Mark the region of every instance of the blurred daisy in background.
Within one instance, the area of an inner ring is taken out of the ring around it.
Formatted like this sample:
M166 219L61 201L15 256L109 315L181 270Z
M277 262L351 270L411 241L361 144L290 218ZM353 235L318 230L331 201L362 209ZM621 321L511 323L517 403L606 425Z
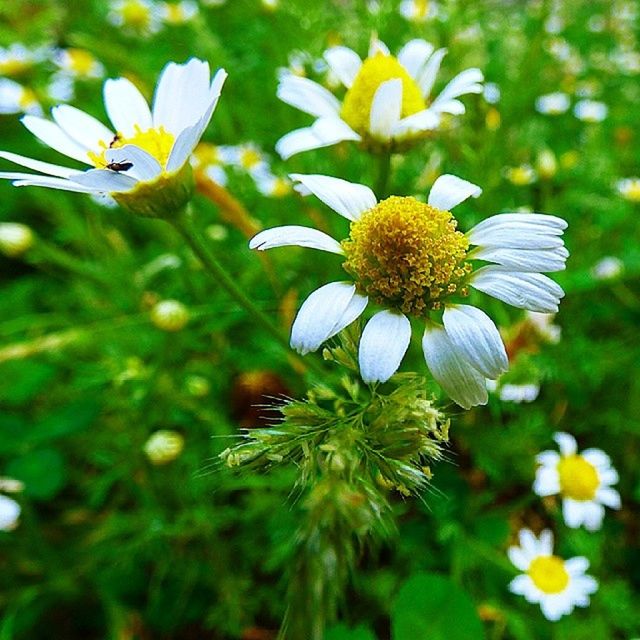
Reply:
M61 73L65 74L76 80L100 79L105 75L105 69L101 62L90 52L84 49L74 48L58 49L54 54L54 62L58 67Z
M87 113L68 105L59 105L52 110L53 121L35 116L25 116L22 121L29 131L44 143L60 153L94 168L84 171L48 163L7 152L0 152L0 157L40 173L3 172L0 177L13 180L15 186L38 186L90 194L109 193L123 206L140 215L159 216L178 212L192 196L193 184L189 158L209 123L226 77L225 70L219 70L211 81L209 63L193 58L184 64L168 63L158 81L152 111L138 89L127 79L106 80L104 87L105 107L113 126L113 131Z
M517 186L525 186L536 182L537 178L536 172L530 164L523 164L515 167L508 167L504 169L504 175L508 181Z
M262 171L253 172L252 176L259 192L266 197L275 198L280 198L289 195L293 190L292 185L289 179L275 175L267 168Z
M517 384L511 383L499 384L493 380L487 380L487 389L491 392L496 392L501 401L519 404L532 402L536 400L540 391L540 386L535 383Z
M19 503L6 495L0 494L0 531L13 531L18 525L21 512L21 508ZM0 477L0 491L7 493L20 493L24 488L24 484L20 481L12 478L4 477Z
M436 49L424 40L412 40L401 49L397 56L392 56L383 42L373 39L367 59L363 60L352 50L343 46L336 46L326 51L324 56L329 67L348 90L341 103L329 90L310 79L287 75L280 79L277 96L283 101L317 118L312 126L289 132L277 142L276 150L285 159L303 151L329 146L347 140L360 142L364 148L374 151L391 151L411 142L421 139L440 126L442 114L461 115L466 109L458 98L469 93L482 93L483 72L475 68L468 69L455 76L434 99L431 95L446 49Z
M221 186L226 186L228 181L227 174L225 170L225 161L219 147L213 144L205 142L201 142L195 149L191 158L191 163L195 171L201 172L210 180Z
M148 36L157 33L161 27L162 23L162 12L160 6L150 0L111 0L109 3L109 10L107 17L110 23L117 27L121 28L123 32L141 36Z
M413 22L424 22L430 19L436 18L438 14L438 4L432 0L402 0L399 6L399 13L406 19Z
M49 47L45 46L30 48L20 43L14 43L5 48L0 47L0 76L15 77L21 76L27 73L37 64L47 59L50 51Z
M27 114L38 115L42 115L42 108L38 101L36 94L30 89L8 78L0 78L0 114L17 114L22 113Z
M604 120L608 114L608 106L604 103L599 101L584 99L576 103L574 107L574 113L575 117L584 122L591 123L598 123Z
M535 102L535 107L538 112L545 115L558 115L568 112L570 105L570 98L565 92L555 92L553 93L545 94L538 97Z
M598 590L598 583L594 578L585 574L590 564L586 558L580 556L565 560L553 554L553 533L549 530L543 530L538 538L528 529L522 529L519 533L519 546L511 546L508 550L508 555L513 565L523 573L512 580L509 586L510 592L523 596L529 603L539 604L544 617L551 621L557 621L564 615L571 614L575 607L587 607L590 603L590 596Z
M159 7L159 11L161 19L166 25L176 26L185 24L194 18L198 15L198 4L191 0L183 0L179 2L164 2Z
M407 315L419 318L424 322L423 353L433 377L456 403L465 408L488 402L486 379L495 379L509 367L505 348L495 324L483 311L454 299L467 296L471 287L519 308L548 313L556 312L564 291L552 280L541 273L563 270L568 253L561 237L567 222L557 217L540 214L501 214L485 219L464 235L449 210L468 199L482 194L479 186L451 175L440 176L433 185L426 204L411 197L391 197L379 202L369 187L326 176L292 174L291 178L350 222L350 236L341 243L317 229L294 225L272 228L256 234L249 247L260 250L284 246L299 246L317 249L344 256L343 266L354 282L332 282L313 292L301 306L292 328L291 346L303 355L316 349L359 317L371 301L385 309L374 314L364 328L359 347L360 374L366 383L386 382L398 369L410 342L411 326ZM478 269L475 260L493 263ZM442 324L431 316L442 312Z
M605 256L595 264L591 271L593 277L597 280L602 280L604 281L616 279L621 276L624 270L624 264L619 258L612 256Z
M636 177L620 179L616 184L616 190L623 198L631 202L640 202L640 178Z
M562 506L564 521L569 527L576 528L583 524L588 531L598 530L602 524L605 506L616 509L620 509L620 494L610 486L618 482L618 475L609 458L601 449L589 448L578 454L576 439L568 433L558 432L553 436L560 449L560 453L553 451L544 451L535 458L539 466L537 470L533 490L539 496L561 495L562 499Z

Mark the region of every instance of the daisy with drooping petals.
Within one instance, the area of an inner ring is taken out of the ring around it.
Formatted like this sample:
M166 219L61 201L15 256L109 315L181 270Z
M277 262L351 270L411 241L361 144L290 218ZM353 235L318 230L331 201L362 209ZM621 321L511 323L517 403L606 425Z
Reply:
M302 305L292 328L291 346L302 354L314 351L360 316L371 301L385 308L373 316L364 328L359 347L359 362L362 379L367 383L385 382L396 372L411 340L411 326L407 315L421 319L426 324L422 344L426 363L436 380L456 403L465 408L487 402L486 379L495 379L509 367L504 346L495 324L482 310L455 300L468 294L469 286L519 308L549 313L556 312L564 291L543 273L563 270L568 253L561 237L567 222L557 217L540 214L499 214L484 220L464 235L449 210L462 202L481 193L480 187L449 174L439 177L432 186L427 205L411 197L391 197L379 202L370 188L332 177L294 174L290 177L350 222L350 236L341 243L319 230L295 225L273 228L260 232L251 241L249 247L260 250L294 245L322 250L344 256L343 266L354 282L332 282L313 292ZM492 264L477 268L475 260Z
M424 137L431 131L438 128L442 113L460 115L466 111L459 97L466 94L482 92L483 73L477 68L468 69L455 76L435 99L430 98L446 48L434 50L434 46L423 40L416 39L407 43L396 56L392 56L385 44L377 40L373 41L367 59L363 61L353 50L343 46L335 46L323 54L331 70L348 89L342 103L328 90L312 80L291 75L281 76L277 95L283 101L317 118L312 126L290 132L278 141L275 149L285 159L300 152L332 145L345 140L358 141L365 147L374 150L393 150Z
M585 574L589 566L588 559L580 556L565 560L553 554L553 536L550 530L543 531L538 539L529 529L522 529L519 533L520 546L509 547L508 555L513 565L524 573L513 579L508 587L512 593L524 596L528 602L539 605L544 616L551 621L557 621L564 615L570 614L576 606L585 608L590 602L590 596L598 590L598 582L592 577Z
M42 110L35 93L30 89L8 78L0 78L0 114L13 114L22 113L36 115L40 115Z
M57 151L94 168L84 171L52 164L7 152L0 152L0 157L40 173L0 172L0 178L13 180L15 186L38 186L90 194L109 193L119 204L140 215L156 217L172 216L184 207L192 195L193 183L189 158L210 120L227 74L220 69L211 81L208 63L194 58L181 65L172 62L166 66L158 82L152 111L138 89L128 79L107 80L104 86L105 107L114 128L110 129L88 114L70 105L59 105L52 110L53 121L33 116L25 116L21 122L40 140Z
M577 453L577 444L575 438L568 433L560 432L553 435L560 449L560 454L554 451L545 451L537 455L536 460L540 466L537 470L533 490L539 496L561 495L564 521L570 527L575 528L584 525L587 530L594 531L601 527L604 516L604 506L616 509L620 509L620 495L611 485L618 483L618 475L609 458L602 450L593 448Z

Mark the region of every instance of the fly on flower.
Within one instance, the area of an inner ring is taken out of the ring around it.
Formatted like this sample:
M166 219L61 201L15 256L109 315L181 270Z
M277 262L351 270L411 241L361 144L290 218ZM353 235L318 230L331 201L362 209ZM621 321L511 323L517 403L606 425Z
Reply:
M227 75L221 68L211 80L208 63L194 58L183 64L169 63L162 73L157 85L152 109L132 82L124 78L106 81L104 88L105 106L115 132L87 113L68 105L57 106L52 111L53 120L27 115L21 121L40 140L58 152L94 168L84 171L56 165L8 152L0 152L0 157L40 173L0 172L0 178L13 180L15 186L38 186L90 194L109 194L121 205L140 216L167 217L177 214L192 197L193 181L189 158L209 123Z
M276 147L279 154L286 159L300 152L332 145L347 140L360 142L364 147L376 151L393 151L423 138L438 127L443 113L458 115L465 113L465 108L459 97L466 94L482 92L483 73L478 69L470 68L455 76L435 99L431 96L446 49L438 49L424 40L411 40L394 57L383 42L373 39L368 58L362 61L356 52L344 46L336 46L326 51L324 56L332 73L339 78L347 91L341 103L329 90L314 81L290 74L282 75L278 89L278 97L283 101L317 118L312 126L292 131L279 140Z
M260 250L293 245L318 249L343 256L343 267L353 280L332 282L313 292L303 304L292 327L291 346L302 354L314 351L359 317L371 301L381 307L366 324L359 345L360 374L366 383L385 382L397 371L410 343L411 332L410 315L423 323L424 331L422 343L425 360L434 378L457 404L465 408L487 403L487 379L495 379L509 367L505 348L495 324L481 309L462 303L471 287L518 308L554 314L564 293L560 286L542 273L564 270L568 253L561 237L567 223L551 215L507 213L490 217L463 234L450 210L470 197L480 196L480 187L452 175L443 175L434 182L426 204L411 197L391 197L379 202L370 188L332 177L294 174L290 177L350 222L350 236L341 243L319 230L295 225L263 230L252 239L249 247ZM479 267L478 261L490 264Z

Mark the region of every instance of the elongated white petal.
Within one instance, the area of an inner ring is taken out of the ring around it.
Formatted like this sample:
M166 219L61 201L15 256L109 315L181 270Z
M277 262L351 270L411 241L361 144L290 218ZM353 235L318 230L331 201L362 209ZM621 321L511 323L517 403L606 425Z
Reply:
M469 68L455 76L445 87L435 100L433 104L444 103L465 94L473 93L477 94L483 91L482 83L484 79L481 71L476 68Z
M559 454L555 451L548 450L537 454L535 458L537 463L551 468L556 468L560 460Z
M548 529L544 529L539 535L538 544L538 551L540 555L548 556L553 554L553 546L554 542L552 530Z
M369 320L362 333L359 348L359 361L361 377L365 383L386 382L397 370L408 348L411 336L411 326L409 320L401 313L388 310L384 310L377 313Z
M541 274L536 273L506 272L500 267L488 266L475 271L470 280L470 285L476 289L503 301L515 307L545 313L557 313L560 300L564 295L562 288L549 278Z
M358 54L349 48L344 46L336 46L325 51L324 56L331 70L347 88L351 87L356 76L362 66L362 62Z
M26 115L20 120L28 130L45 144L60 153L69 157L80 161L86 164L90 164L86 149L77 143L72 139L55 123L40 117Z
M445 307L443 318L444 327L449 338L459 353L476 369L487 378L495 379L502 373L508 369L508 359L502 339L494 323L487 314L475 307L468 305L451 305Z
M9 152L0 151L0 158L3 158L21 166L49 175L63 178L67 178L73 175L80 173L80 171L61 166L48 163L33 159L20 155Z
M153 127L151 112L145 98L133 83L126 78L106 79L103 91L106 111L115 130L125 137L129 137L134 134L136 124L143 132Z
M339 320L333 328L327 339L329 339L337 334L357 319L363 312L367 306L368 302L368 297L357 293L355 293L349 304Z
M276 151L285 160L300 152L329 146L347 140L360 141L360 135L354 131L343 121L335 116L330 118L319 118L312 126L295 130L285 135L276 144Z
M538 540L530 529L521 529L519 533L519 538L520 546L524 553L532 560L539 555Z
M478 198L482 192L481 188L474 184L450 174L446 174L437 178L431 189L428 198L428 204L442 210L449 210L470 197Z
M151 181L160 175L162 168L158 161L146 151L134 145L126 145L119 148L109 149L105 151L105 157L109 163L122 163L127 162L134 165L126 172L126 176L142 181Z
M268 229L260 232L252 238L249 244L249 249L265 250L277 247L288 246L297 246L317 249L337 254L343 254L344 252L339 242L327 234L319 230L307 227L294 225L289 225Z
M110 170L102 169L93 169L72 177L71 180L80 184L94 189L98 191L110 193L125 192L131 190L136 186L137 182L134 178Z
M435 101L430 105L430 109L437 114L447 113L453 115L461 115L465 113L466 109L463 103L457 99L452 99L444 101Z
M531 592L535 587L529 575L522 574L515 577L509 584L508 588L512 593L526 597L530 602ZM509 549L509 554L511 558L511 549Z
M368 57L372 57L379 53L381 53L386 56L390 55L390 51L388 47L384 42L380 40L374 35L371 39L368 53Z
M611 508L616 509L621 509L621 500L619 492L609 487L602 487L596 491L596 499L602 504Z
M605 513L605 509L602 505L592 501L588 501L583 503L583 520L585 528L589 531L595 531L601 528Z
M406 136L437 129L440 123L440 117L436 113L429 109L424 110L402 119L397 122L392 131L392 136L397 139L401 139Z
M406 43L398 53L397 58L401 65L405 67L410 76L416 80L419 78L419 73L434 50L434 46L422 39L414 39Z
M543 214L506 213L492 216L482 221L470 230L467 235L471 243L478 245L495 244L498 236L506 238L517 235L521 232L530 233L537 232L541 235L561 235L568 223L559 217Z
M168 159L166 168L167 172L174 172L181 168L187 161L200 140L201 134L200 132L201 128L197 123L184 129L177 137L172 148Z
M434 52L425 64L423 69L419 75L417 82L421 90L424 97L427 98L431 92L443 59L447 52L446 48L441 48Z
M581 455L589 462L595 466L600 471L610 468L611 463L611 459L605 452L600 449L594 448L589 448L582 451Z
M466 409L477 405L486 404L488 400L488 395L485 378L460 355L448 336L444 327L429 323L425 329L422 345L426 363L434 378L444 390L457 404Z
M311 293L302 305L292 326L291 339L291 346L302 355L317 350L333 333L335 327L339 325L355 293L355 285L348 284L343 282L334 282L323 286Z
M382 141L389 141L393 130L400 120L402 104L402 81L397 78L386 81L380 84L374 95L371 106L369 128L371 136Z
M564 270L566 261L569 254L564 245L553 249L508 249L492 247L482 247L473 251L469 258L496 263L512 270L524 272L555 272Z
M466 234L471 244L475 244L484 247L493 247L505 249L557 249L565 244L560 234L550 232L546 229L528 223L524 224L499 227L480 233L470 232Z
M576 556L565 561L565 568L570 576L576 576L584 573L588 570L589 566L589 562L587 558L582 556Z
M277 91L277 97L284 102L304 112L317 117L339 117L340 103L331 92L319 84L309 79L293 75L286 75L279 83Z
M21 179L13 182L13 185L18 187L27 186L36 186L54 189L58 190L75 192L88 194L91 193L96 193L99 191L94 188L81 185L66 179L53 177L41 176L32 176L28 179Z
M577 450L577 443L575 439L571 434L564 432L556 432L553 436L553 438L558 445L562 456L571 456L576 454Z
M523 552L519 547L515 546L510 546L507 552L509 559L515 567L522 571L527 571L530 565L530 559Z
M329 207L351 221L358 219L363 212L369 210L378 203L372 190L363 185L349 182L338 178L320 175L291 174L290 178L294 181L299 182Z
M101 148L101 143L108 145L114 137L114 133L95 118L79 109L68 105L60 105L53 108L51 113L55 121L66 134L78 144L82 146L89 151L99 151Z
M533 488L534 494L541 496L547 496L559 494L561 488L560 485L559 475L556 469L548 468L541 468L537 470Z

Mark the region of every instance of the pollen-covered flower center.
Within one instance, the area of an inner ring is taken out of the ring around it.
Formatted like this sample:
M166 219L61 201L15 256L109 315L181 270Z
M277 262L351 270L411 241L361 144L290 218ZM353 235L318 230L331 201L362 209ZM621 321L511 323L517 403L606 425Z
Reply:
M580 501L588 501L594 499L600 483L597 471L593 465L579 455L563 456L558 464L558 470L562 495L569 498Z
M386 81L399 78L402 82L402 101L401 116L406 117L425 109L426 105L419 86L395 57L380 52L364 61L350 88L345 95L341 112L342 119L360 134L367 134L369 130L370 115L373 98L380 85Z
M552 556L539 556L532 561L527 572L536 587L547 594L554 594L562 592L568 585L570 578L565 566L564 561L559 557L551 555Z
M175 139L174 135L166 130L161 126L158 128L153 128L143 131L136 124L134 136L126 138L117 133L113 140L107 142L103 141L100 142L101 150L98 152L89 152L89 158L97 168L105 168L110 164L106 156L109 149L119 148L128 145L133 145L145 151L155 158L164 169L174 144ZM126 159L121 162L124 163Z
M342 243L346 256L344 267L355 279L359 290L369 296L379 304L398 309L403 312L420 316L440 307L444 299L454 293L467 294L463 281L472 268L465 260L469 244L464 234L456 230L457 222L448 211L443 211L409 197L392 196L364 213L359 219L351 224L350 236Z

